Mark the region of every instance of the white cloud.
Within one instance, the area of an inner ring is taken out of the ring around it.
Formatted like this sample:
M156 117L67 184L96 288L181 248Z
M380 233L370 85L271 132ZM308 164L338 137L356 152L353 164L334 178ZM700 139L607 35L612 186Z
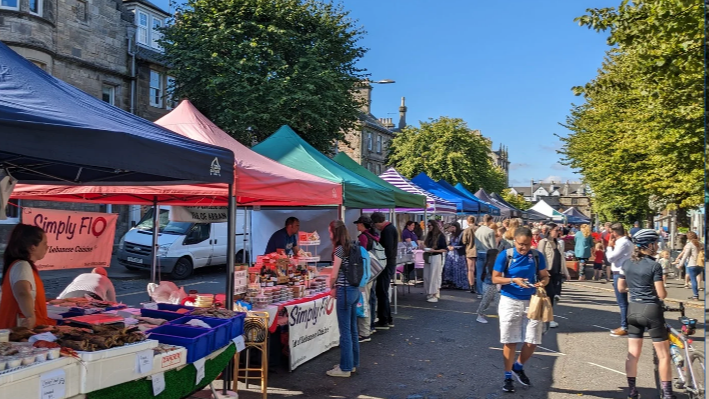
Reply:
M550 152L555 152L561 149L562 147L562 143L557 141L558 142L554 142L550 144L552 145L541 145L539 146L542 150Z
M511 171L512 170L525 169L531 167L531 165L526 163L511 163L509 167Z
M571 169L568 166L560 164L561 163L556 163L552 165L549 167L553 170L564 171Z
M555 175L552 175L548 176L542 180L543 183L547 183L556 182L556 183L561 182L566 180L561 177L562 176Z

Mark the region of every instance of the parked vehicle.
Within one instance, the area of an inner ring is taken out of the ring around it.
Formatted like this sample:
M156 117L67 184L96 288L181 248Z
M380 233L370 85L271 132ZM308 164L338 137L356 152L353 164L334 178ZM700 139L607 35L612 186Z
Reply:
M160 207L157 258L159 270L163 273L168 273L172 279L183 279L189 277L196 268L226 264L227 258L227 223L195 223L170 221L171 206ZM153 207L143 217L137 225L129 230L120 240L118 248L118 259L120 263L130 270L151 270L152 254L151 249L153 237ZM246 214L244 210L237 210L236 244L236 263L249 262L249 231L245 230L243 221Z

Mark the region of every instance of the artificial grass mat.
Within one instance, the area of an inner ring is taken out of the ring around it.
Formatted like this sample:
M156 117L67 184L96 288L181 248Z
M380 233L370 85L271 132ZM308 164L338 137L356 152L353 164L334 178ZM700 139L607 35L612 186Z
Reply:
M148 379L144 379L133 381L110 387L97 391L86 394L87 399L150 399L154 398L159 399L178 399L186 397L194 392L203 388L216 379L219 375L226 367L235 354L236 349L233 343L222 353L213 359L205 361L205 378L197 385L195 384L196 376L196 368L191 363L180 370L174 370L165 372L165 389L159 396L153 396L152 381Z

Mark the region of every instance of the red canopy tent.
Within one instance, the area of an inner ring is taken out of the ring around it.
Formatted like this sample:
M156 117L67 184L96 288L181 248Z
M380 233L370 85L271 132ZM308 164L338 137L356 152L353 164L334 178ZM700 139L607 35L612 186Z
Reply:
M190 101L184 99L177 108L155 123L194 140L219 146L233 151L235 155L235 175L234 186L237 203L241 205L286 206L342 205L342 188L340 184L288 167L252 151L228 135L198 111ZM12 194L12 198L53 201L76 202L93 202L115 204L147 205L157 203L169 205L227 206L228 184L171 185L159 186L82 186L60 185L36 185L18 184Z

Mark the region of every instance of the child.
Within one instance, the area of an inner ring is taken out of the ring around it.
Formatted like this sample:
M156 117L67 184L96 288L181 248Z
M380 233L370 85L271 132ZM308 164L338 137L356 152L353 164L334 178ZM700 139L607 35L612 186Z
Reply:
M598 281L602 279L601 278L602 273L604 264L604 257L603 242L596 242L594 250L594 261L593 265L594 269L594 281Z
M668 250L664 250L660 252L660 258L659 256L658 262L662 266L663 276L663 281L666 288L666 283L668 274L671 266L670 254Z

